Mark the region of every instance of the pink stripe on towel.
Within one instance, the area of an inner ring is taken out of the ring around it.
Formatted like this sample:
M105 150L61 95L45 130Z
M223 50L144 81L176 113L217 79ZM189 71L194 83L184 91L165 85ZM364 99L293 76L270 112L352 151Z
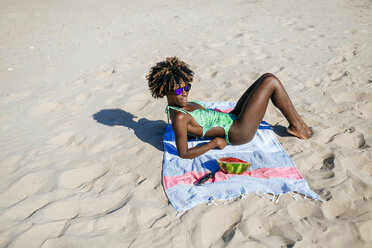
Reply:
M265 179L276 178L294 179L296 180L303 179L300 173L296 167L277 167L273 168L262 168L245 172L239 176L245 176ZM208 174L210 172L198 172L190 171L183 175L177 176L163 176L163 185L165 190L174 186L178 184L194 184L202 177ZM226 174L219 170L214 176L214 178L208 180L207 182L215 182L224 181L236 175L234 174Z

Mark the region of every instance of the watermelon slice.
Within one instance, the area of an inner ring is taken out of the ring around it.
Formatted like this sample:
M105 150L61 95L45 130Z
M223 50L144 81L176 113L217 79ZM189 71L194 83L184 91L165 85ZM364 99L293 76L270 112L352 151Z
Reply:
M241 174L245 172L249 167L251 164L252 163L248 162L235 158L231 157L224 157L217 159L217 161L221 170L225 173L228 174Z

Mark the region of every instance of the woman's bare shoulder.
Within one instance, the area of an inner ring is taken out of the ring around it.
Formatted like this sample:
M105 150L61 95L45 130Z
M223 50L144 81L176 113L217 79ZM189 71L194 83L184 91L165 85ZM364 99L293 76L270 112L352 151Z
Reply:
M187 120L186 114L182 112L178 111L174 111L172 115L171 116L172 122L174 123L179 122L183 122Z

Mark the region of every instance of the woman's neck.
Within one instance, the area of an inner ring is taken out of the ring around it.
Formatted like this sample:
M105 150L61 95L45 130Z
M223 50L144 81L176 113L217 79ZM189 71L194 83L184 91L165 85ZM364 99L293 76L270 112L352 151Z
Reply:
M177 107L178 108L182 108L186 106L183 106L182 106L174 102L170 101L168 101L168 106ZM186 105L189 103L187 101Z

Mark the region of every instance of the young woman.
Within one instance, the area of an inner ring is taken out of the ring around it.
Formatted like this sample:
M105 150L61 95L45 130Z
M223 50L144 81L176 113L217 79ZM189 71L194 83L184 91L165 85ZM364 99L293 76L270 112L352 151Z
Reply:
M223 113L207 109L202 103L198 101L188 102L187 100L193 78L193 72L186 63L183 62L176 57L172 57L158 63L151 68L147 78L150 90L154 98L160 98L167 97L168 104L166 111L172 122L172 126L175 134L175 140L179 156L183 158L192 159L216 147L223 149L228 143L232 145L239 145L249 142L254 136L266 111L270 98L273 103L283 114L289 123L288 133L302 139L307 139L312 135L312 131L301 118L295 109L282 84L277 77L270 73L264 74L248 88L238 101L234 109L229 113ZM188 135L199 137L214 137L210 142L188 149Z

